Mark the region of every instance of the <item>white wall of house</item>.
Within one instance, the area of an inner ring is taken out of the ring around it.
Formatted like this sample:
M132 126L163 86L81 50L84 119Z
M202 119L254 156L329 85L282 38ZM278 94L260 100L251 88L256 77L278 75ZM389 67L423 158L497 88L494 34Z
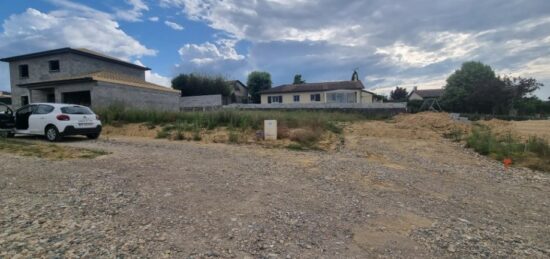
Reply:
M423 98L415 92L413 92L409 97L410 102L411 101L416 100L423 100Z
M354 96L353 101L355 103L373 103L373 95L367 92L359 90L333 90L335 91L315 92L308 92L286 93L264 94L261 95L261 104L268 104L268 97L282 97L282 104L300 103L304 104L313 103L329 103L334 102L333 97L332 99L330 95L339 94L347 96L352 95ZM320 95L319 101L312 101L311 95L316 95ZM346 100L353 100L348 97ZM295 96L297 96L298 101L296 101Z

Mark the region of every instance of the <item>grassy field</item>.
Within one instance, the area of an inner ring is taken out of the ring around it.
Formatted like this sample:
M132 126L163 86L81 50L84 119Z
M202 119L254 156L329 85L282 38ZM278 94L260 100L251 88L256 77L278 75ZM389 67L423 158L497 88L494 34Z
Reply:
M514 164L531 168L532 169L544 171L550 171L550 146L548 140L535 136L530 136L527 140L523 140L511 134L503 135L495 135L489 127L481 125L477 125L472 128L472 133L466 138L467 146L473 149L482 155L486 155L498 160L511 159Z
M0 152L22 156L30 156L55 160L74 159L82 158L87 159L92 159L109 153L101 150L86 149L62 146L53 144L45 144L37 142L32 142L12 139L0 138Z
M223 110L199 112L181 112L151 111L128 109L122 106L117 105L104 109L98 110L97 112L105 124L115 126L130 123L145 123L152 128L159 126L163 129L158 133L157 138L170 138L176 140L201 140L203 132L222 128L228 131L228 143L238 143L254 134L263 128L264 120L277 120L278 124L279 138L288 139L301 146L313 148L320 139L322 135L328 132L336 134L342 134L341 123L369 119L364 115L357 113L327 112L317 111L264 111L242 110ZM295 144L292 148L296 148Z

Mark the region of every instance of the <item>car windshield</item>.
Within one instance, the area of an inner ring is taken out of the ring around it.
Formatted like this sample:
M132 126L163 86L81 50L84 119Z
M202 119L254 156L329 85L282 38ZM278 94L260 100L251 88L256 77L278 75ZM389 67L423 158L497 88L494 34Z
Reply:
M62 113L67 114L93 114L93 113L89 108L81 106L68 106L66 107L62 107L61 109Z

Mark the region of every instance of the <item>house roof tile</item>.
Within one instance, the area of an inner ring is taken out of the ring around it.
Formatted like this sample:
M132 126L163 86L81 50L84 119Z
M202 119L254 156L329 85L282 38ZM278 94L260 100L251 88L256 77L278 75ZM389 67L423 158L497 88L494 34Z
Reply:
M67 82L66 83L81 81L98 81L126 85L140 88L144 88L168 92L179 93L180 91L169 88L151 83L138 78L127 76L121 74L103 71L99 71L92 73L78 76L59 78L53 80L37 82L35 83L21 84L18 86L25 87L31 87L47 85L54 85L57 83Z
M411 94L415 93L423 98L435 98L440 97L443 95L444 91L444 89L427 89L423 90L414 90Z
M0 59L0 61L6 62L10 62L20 60L39 57L59 54L70 53L91 57L111 62L130 67L138 69L146 70L150 70L150 68L145 67L128 62L117 58L87 49L83 48L62 48L58 49L50 50L21 55L4 58Z

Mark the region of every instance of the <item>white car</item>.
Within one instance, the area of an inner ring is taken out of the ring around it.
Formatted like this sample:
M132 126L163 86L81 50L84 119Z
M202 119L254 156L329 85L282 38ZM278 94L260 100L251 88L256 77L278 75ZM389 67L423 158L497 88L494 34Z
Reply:
M50 141L59 141L63 136L76 135L84 135L91 139L97 139L100 135L102 128L101 122L96 114L92 110L87 107L78 105L53 103L34 103L21 107L14 112L7 105L0 105L0 128L11 136L18 134L41 135L46 137Z

